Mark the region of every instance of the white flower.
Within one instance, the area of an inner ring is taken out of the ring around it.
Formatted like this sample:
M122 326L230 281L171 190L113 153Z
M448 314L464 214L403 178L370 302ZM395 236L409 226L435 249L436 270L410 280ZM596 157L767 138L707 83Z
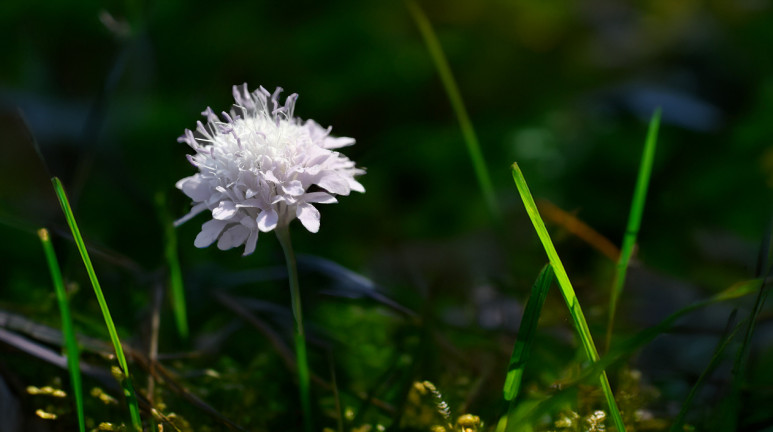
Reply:
M356 168L354 162L333 149L354 144L355 139L329 136L331 128L325 129L312 120L303 121L293 116L297 93L287 97L283 107L279 102L280 87L272 95L262 87L250 94L246 85L233 87L235 104L230 114L223 112L220 119L209 107L202 113L207 119L206 125L199 122L195 133L188 129L177 141L186 143L197 152L187 158L200 171L175 183L177 187L193 200L191 212L176 222L176 226L207 210L211 211L213 219L204 223L194 243L196 247L203 248L217 241L218 248L224 250L245 245L244 255L251 254L255 249L259 233L286 226L297 217L310 232L317 233L320 223L320 213L312 204L336 203L335 195L347 195L352 191L364 192L364 187L353 177L363 174L364 170Z

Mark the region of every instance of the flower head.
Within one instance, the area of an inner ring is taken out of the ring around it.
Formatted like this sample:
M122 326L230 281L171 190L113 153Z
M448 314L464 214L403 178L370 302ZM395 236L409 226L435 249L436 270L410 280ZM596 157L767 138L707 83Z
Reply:
M325 129L312 120L303 121L293 116L297 94L288 95L283 106L279 103L280 87L271 94L262 87L250 94L246 85L233 87L235 103L230 113L223 112L219 118L209 107L202 113L207 119L206 125L198 121L195 133L188 129L177 141L186 143L197 153L187 158L200 172L176 182L176 187L193 200L192 210L174 224L178 225L206 210L211 211L212 219L204 223L194 243L196 247L204 248L216 242L219 249L224 250L245 245L244 256L254 252L259 231L267 232L287 225L296 217L311 232L317 232L320 224L320 214L313 204L337 203L335 195L347 195L352 191L364 192L364 187L353 177L365 173L349 159L334 149L354 144L353 138L329 136L331 128Z

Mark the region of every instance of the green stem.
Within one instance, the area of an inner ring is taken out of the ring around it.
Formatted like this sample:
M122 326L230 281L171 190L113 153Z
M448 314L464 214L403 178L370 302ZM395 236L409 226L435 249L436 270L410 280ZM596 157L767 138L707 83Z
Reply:
M67 363L71 378L71 385L75 399L79 428L80 432L85 432L85 422L83 400L82 384L79 363L79 351L73 328L69 305L60 269L48 230L41 228L38 232L47 260L55 290L58 304L60 309L63 333L65 341Z
M172 305L178 332L183 339L187 339L189 334L185 295L181 268L179 260L177 244L177 238L173 223L167 210L166 199L163 193L159 192L156 196L156 202L161 222L163 226L165 239L164 252L169 272L169 285L171 292Z
M96 274L77 224L62 183L57 177L53 177L52 182L61 206L64 212L72 234L85 266L96 296L115 350L118 362L124 376L121 382L129 408L132 424L135 430L142 431L142 424L136 395L129 372L128 366L118 334L110 313L107 303L98 280Z
M283 250L287 266L288 276L290 282L292 309L294 321L294 338L296 351L299 385L301 404L304 415L304 426L306 432L312 432L313 428L311 413L310 388L310 376L307 357L305 334L303 325L301 299L298 278L297 263L291 241L288 226L282 226L275 229L278 240Z

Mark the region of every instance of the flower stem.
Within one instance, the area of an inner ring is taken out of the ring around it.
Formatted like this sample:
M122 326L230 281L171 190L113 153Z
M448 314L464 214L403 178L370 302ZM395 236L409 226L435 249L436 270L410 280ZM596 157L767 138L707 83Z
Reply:
M290 284L291 292L292 309L294 321L294 337L296 353L300 396L302 409L304 414L304 427L306 432L312 432L313 428L311 413L310 390L310 377L307 357L305 335L303 324L301 302L296 258L292 246L288 226L282 226L275 229L276 234L285 256Z

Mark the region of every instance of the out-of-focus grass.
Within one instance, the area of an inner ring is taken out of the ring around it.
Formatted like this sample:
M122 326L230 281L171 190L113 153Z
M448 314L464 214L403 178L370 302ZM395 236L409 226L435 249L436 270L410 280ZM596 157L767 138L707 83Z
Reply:
M80 358L77 340L73 328L68 298L58 262L50 237L48 230L42 228L38 232L45 254L55 291L61 315L62 331L65 343L68 369L70 373L72 392L75 400L79 431L85 432L85 420L82 383L79 362Z

